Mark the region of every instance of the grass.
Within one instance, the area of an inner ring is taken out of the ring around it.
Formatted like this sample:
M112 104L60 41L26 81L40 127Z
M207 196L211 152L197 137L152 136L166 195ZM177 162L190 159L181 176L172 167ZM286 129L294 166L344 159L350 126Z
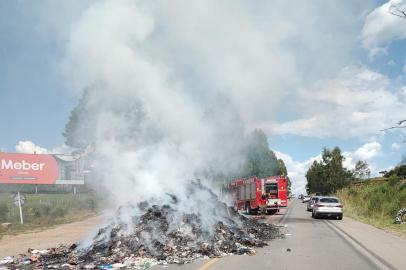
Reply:
M100 199L95 195L91 193L72 195L74 194L26 194L26 201L22 208L24 221L23 225L20 224L19 208L14 203L13 194L7 193L0 193L0 223L12 223L11 227L7 229L0 226L0 237L7 234L12 234L46 228L55 225L67 223L79 220L96 214L100 206Z
M406 224L395 224L394 222L397 212L403 208L406 208L406 183L400 181L400 180L393 178L386 182L373 183L345 188L337 192L337 196L342 200L344 207L344 214L347 216L365 223L370 224L378 228L397 233L406 236Z

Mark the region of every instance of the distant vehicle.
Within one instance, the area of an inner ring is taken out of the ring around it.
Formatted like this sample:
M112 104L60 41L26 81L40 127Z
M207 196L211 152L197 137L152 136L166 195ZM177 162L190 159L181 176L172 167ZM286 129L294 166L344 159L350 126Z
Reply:
M303 194L301 194L298 196L299 197L297 198L302 200L303 198Z
M314 204L316 204L318 201L320 197L321 196L312 196L310 200L308 202L307 207L307 211L312 211Z
M318 202L314 204L312 212L312 216L313 218L326 217L335 217L340 220L342 220L343 216L343 207L339 199L335 197L319 197Z
M234 208L237 210L244 210L248 214L252 214L257 213L260 207L266 207L267 213L272 214L279 212L280 208L287 207L288 203L287 192L287 181L286 177L280 176L271 176L263 178L253 177L246 179L236 179L224 187L224 188L230 192L234 202Z
M311 198L312 197L308 195L304 195L306 196L303 196L302 201L302 203L309 202Z

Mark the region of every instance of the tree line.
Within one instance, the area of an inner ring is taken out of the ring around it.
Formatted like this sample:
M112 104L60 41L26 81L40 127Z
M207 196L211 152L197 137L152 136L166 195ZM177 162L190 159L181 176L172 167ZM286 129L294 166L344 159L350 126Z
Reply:
M268 143L268 139L265 133L260 129L256 129L248 136L247 143L246 162L244 167L241 173L239 173L240 177L247 178L253 176L261 177L274 176L286 176L288 183L288 194L292 193L291 192L291 182L288 176L287 168L283 160L277 158L275 153L270 148Z
M337 190L344 187L350 183L354 178L354 173L343 167L343 162L345 159L339 147L336 147L331 150L327 148L323 148L321 159L320 161L314 161L310 168L308 170L306 174L307 184L306 189L308 194L312 193L329 194L333 193Z
M334 193L338 190L350 185L353 181L357 181L369 178L371 173L371 171L367 162L361 160L356 163L354 169L350 170L344 167L343 163L345 159L339 147L335 147L331 150L325 147L322 152L320 161L315 160L307 171L306 176L307 181L306 190L308 194L321 194L325 195ZM406 178L406 163L404 163L406 155L404 155L400 164L392 170L383 172L385 178Z

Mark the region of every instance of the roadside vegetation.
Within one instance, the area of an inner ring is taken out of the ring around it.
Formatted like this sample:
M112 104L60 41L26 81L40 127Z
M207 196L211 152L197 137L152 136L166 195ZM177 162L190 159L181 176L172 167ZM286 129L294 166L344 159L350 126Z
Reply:
M9 193L0 193L0 222L3 226L0 226L0 238L6 234L12 234L45 228L55 225L77 221L96 214L100 208L101 201L94 193L72 194L25 194L26 200L22 207L24 223L22 226L20 222L19 208L14 203L13 194Z
M332 150L324 148L322 152L320 161L314 161L312 165L306 173L308 194L327 195L333 195L339 197L342 201L344 205L344 215L372 225L382 229L393 231L406 235L406 224L395 224L395 219L396 215L401 209L406 208L406 177L406 167L401 161L400 165L389 171L384 171L384 177L369 179L370 173L369 165L363 161L358 161L353 170L346 169L343 165L345 158L342 154L340 148L336 147Z
M327 149L329 148L324 148L322 152L320 161L315 160L309 169L306 174L307 182L306 190L308 194L317 194L326 195L335 193L338 190L349 185L355 178L354 175L355 173L343 167L343 162L346 158L343 156L339 147L335 147L333 150Z
M397 177L391 177L386 181L372 180L366 181L359 185L352 185L340 190L335 194L342 200L344 207L344 214L347 216L382 229L400 233L406 236L406 224L394 224L395 217L398 211L403 208L406 208L406 182Z

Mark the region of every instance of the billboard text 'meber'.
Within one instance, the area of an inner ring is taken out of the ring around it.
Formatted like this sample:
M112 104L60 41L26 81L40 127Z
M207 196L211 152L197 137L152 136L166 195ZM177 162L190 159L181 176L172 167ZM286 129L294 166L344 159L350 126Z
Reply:
M58 176L57 162L52 155L36 154L27 154L5 153L0 153L0 184L54 184Z

